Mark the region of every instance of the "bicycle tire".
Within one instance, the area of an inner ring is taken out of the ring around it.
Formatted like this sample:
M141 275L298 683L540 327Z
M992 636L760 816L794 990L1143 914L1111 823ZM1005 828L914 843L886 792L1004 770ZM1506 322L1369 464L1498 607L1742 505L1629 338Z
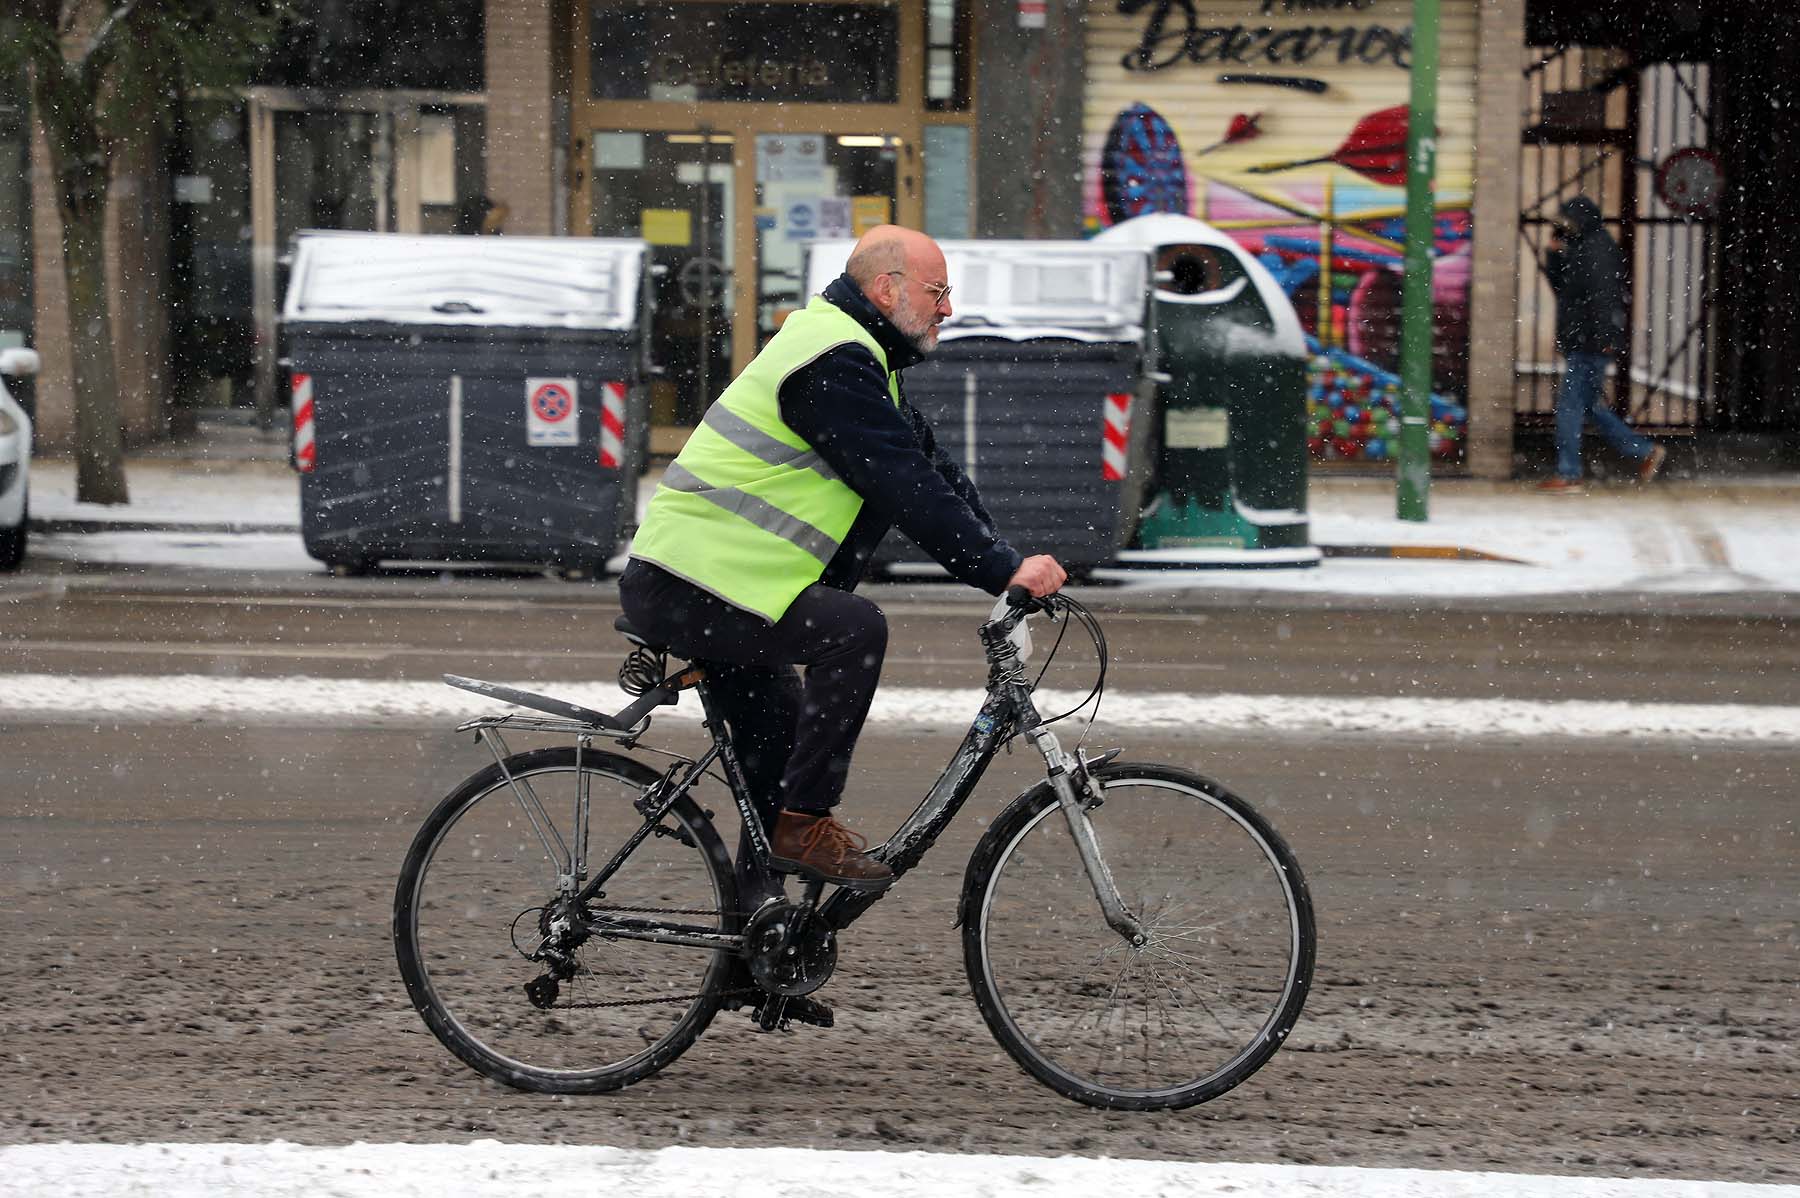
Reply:
M515 754L466 778L427 817L407 853L396 889L393 932L398 963L411 1002L435 1037L458 1058L489 1078L523 1090L564 1095L612 1091L651 1076L681 1055L713 1020L733 961L731 953L593 936L576 951L580 971L562 983L554 1006L541 1010L529 1000L523 985L546 970L518 948L538 941L535 913L555 895L555 867L507 782L507 774L528 780L549 812L573 811L576 749L568 745ZM663 823L689 836L649 835L602 890L601 901L623 907L707 909L711 915L678 917L686 923L737 932L736 889L730 858L710 819L683 795ZM642 819L626 802L622 819L610 820L609 797L635 798L659 776L630 758L589 749L581 753L581 771L590 777L590 843L609 827L624 828L608 849L589 855L590 867L605 862ZM654 976L667 961L668 981ZM467 943L454 930L467 924Z
M980 1012L999 1044L1033 1077L1074 1101L1105 1109L1160 1110L1185 1108L1216 1098L1247 1079L1275 1053L1302 1013L1317 948L1311 897L1298 864L1283 838L1248 803L1209 779L1178 766L1115 762L1094 771L1106 800L1089 815L1127 908L1143 922L1150 938L1137 947L1106 925L1048 782L1020 795L994 822L971 856L960 903L965 967ZM1151 1082L1151 1056L1184 1058ZM1090 1035L1081 1033L1099 990L1107 991ZM1196 815L1197 836L1179 832L1184 806ZM1169 813L1150 809L1149 798L1174 800ZM1193 923L1203 902L1221 918ZM1140 1081L1126 1084L1134 1066L1141 1066ZM1120 1009L1119 1032L1112 1033L1114 1008ZM1248 911L1251 901L1279 911Z

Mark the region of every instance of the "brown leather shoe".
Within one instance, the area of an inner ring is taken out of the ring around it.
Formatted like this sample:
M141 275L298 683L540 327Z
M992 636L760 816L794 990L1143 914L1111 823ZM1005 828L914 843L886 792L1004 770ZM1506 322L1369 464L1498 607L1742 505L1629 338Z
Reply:
M855 890L866 891L886 888L894 879L893 869L863 852L868 842L828 815L815 815L784 809L778 817L771 843L771 865L780 870L789 870Z
M1641 462L1639 468L1639 478L1641 482L1648 483L1654 479L1660 471L1666 459L1666 449L1659 445L1655 445L1650 452Z

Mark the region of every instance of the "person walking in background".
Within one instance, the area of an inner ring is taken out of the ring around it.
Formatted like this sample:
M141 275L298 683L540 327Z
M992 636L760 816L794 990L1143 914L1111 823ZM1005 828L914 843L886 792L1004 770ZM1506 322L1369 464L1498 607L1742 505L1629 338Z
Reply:
M1555 402L1556 474L1536 488L1546 493L1579 493L1583 488L1581 444L1584 423L1590 417L1602 436L1637 463L1640 481L1649 482L1662 467L1667 450L1635 432L1604 403L1604 381L1609 360L1620 355L1625 347L1624 294L1626 266L1621 249L1603 227L1601 212L1593 201L1580 194L1563 204L1544 269L1556 299L1556 346L1566 360Z

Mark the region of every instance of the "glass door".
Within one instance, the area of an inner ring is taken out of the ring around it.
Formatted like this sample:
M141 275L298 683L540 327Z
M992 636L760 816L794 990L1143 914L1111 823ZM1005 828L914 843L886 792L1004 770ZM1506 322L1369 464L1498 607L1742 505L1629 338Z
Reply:
M755 156L756 306L758 347L771 337L789 313L810 301L803 273L805 247L811 240L854 239L873 226L893 221L901 155L912 152L900 137L888 134L766 133L756 136Z
M686 132L614 130L593 133L590 229L595 236L641 238L649 243L652 261L653 307L650 350L660 372L651 389L651 425L691 429L731 376L735 257L733 252L734 136L710 131Z

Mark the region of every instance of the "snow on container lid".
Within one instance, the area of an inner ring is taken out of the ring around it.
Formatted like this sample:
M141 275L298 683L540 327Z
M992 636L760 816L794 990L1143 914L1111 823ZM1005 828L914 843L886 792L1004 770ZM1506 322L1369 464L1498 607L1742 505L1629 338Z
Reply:
M348 322L628 330L639 325L646 242L630 239L305 232L298 237L283 313L286 322Z
M1086 241L994 240L939 242L946 259L954 314L940 326L940 340L979 337L1025 340L1061 338L1090 342L1141 341L1148 293L1149 257L1148 250L1130 246L1098 246ZM854 241L813 241L808 250L808 295L821 293L843 270Z

